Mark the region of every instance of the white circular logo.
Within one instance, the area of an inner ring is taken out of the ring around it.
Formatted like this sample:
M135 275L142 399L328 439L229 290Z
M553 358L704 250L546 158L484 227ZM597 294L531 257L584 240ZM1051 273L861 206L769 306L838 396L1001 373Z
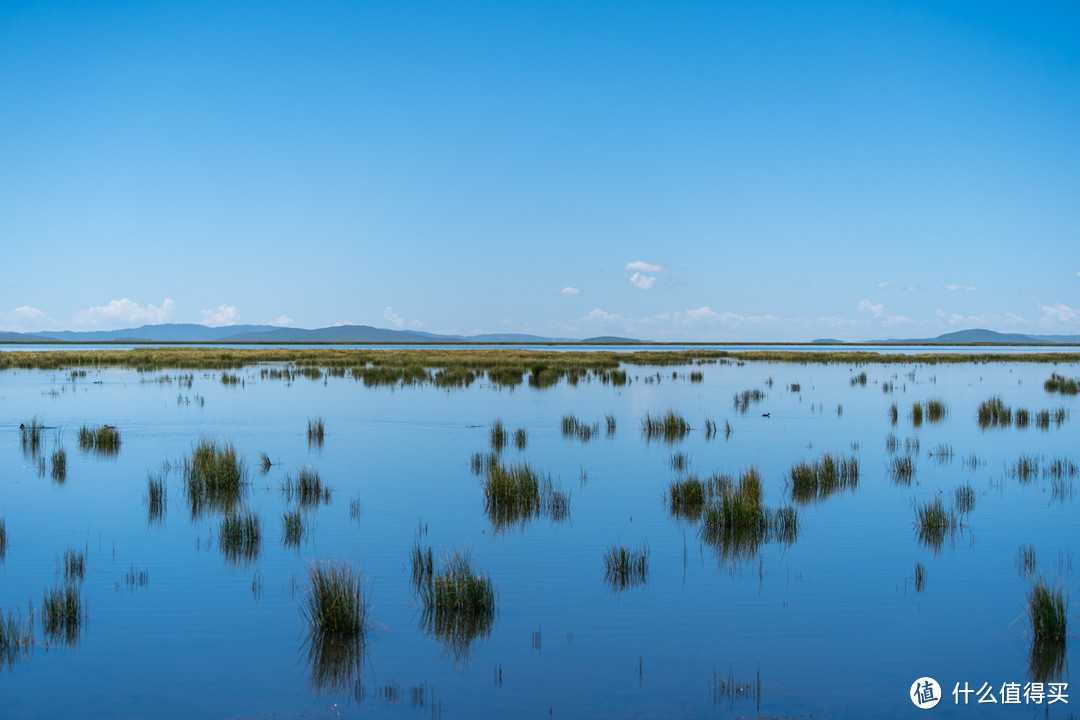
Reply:
M914 705L922 709L929 709L935 707L939 702L941 698L941 688L937 681L929 677L921 677L914 682L911 686L909 695Z

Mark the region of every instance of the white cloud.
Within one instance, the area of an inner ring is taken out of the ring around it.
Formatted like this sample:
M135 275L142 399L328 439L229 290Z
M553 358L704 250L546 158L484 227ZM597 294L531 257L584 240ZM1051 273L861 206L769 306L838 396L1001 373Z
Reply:
M634 272L634 274L629 278L628 283L640 289L647 290L651 289L655 284L658 279L654 276L646 276L639 272Z
M968 292L975 291L977 288L973 286L960 285L954 284L950 284L942 286L947 290L954 291L964 291Z
M881 304L874 305L867 299L862 299L858 305L858 311L869 311L873 317L876 318L882 315L884 311L884 306Z
M878 289L883 289L891 287L891 283L887 281L882 281L877 284Z
M577 288L572 287L568 286L561 289L561 294L568 295L578 295L581 291Z
M1079 277L1080 277L1080 271L1077 271L1076 275Z
M1080 316L1080 309L1070 307L1061 303L1054 305L1044 305L1040 303L1039 308L1043 315L1043 321L1051 321L1059 323L1070 323L1076 321Z
M640 260L627 263L624 267L625 270L630 270L644 272L660 272L664 269L660 265L649 263Z
M383 317L396 327L399 328L403 327L405 323L404 319L397 315L390 306L386 306Z
M877 327L890 328L897 325L915 322L912 318L905 316L887 314L883 304L872 304L868 299L863 299L858 304L857 309L861 312L869 312L874 323Z
M160 307L149 304L144 307L126 298L119 300L112 300L108 305L93 307L77 312L74 318L75 324L88 324L97 326L101 324L159 324L168 321L175 307L174 301L166 298Z
M711 308L707 306L703 306L700 308L685 311L685 316L692 321L696 321L711 320L720 318L719 314L711 310Z
M56 325L55 320L42 310L29 306L21 306L5 313L0 313L0 330L15 332L32 332L46 325Z
M608 313L599 308L595 308L581 320L584 322L611 322L618 321L622 319L618 314L614 314Z
M908 286L904 289L909 292L917 292L918 288L914 286Z
M217 327L233 325L237 322L240 316L238 310L235 306L229 306L222 304L214 310L202 310L203 324L212 327Z
M293 325L294 321L293 319L285 315L280 315L273 323L274 325L279 326L287 327Z
M335 322L330 326L333 327L353 326L356 324L350 320L345 321L341 321Z

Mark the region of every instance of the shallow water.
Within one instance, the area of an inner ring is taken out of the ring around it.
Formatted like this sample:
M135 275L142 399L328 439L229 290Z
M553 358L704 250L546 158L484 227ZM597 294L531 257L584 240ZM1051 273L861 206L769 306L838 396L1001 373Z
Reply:
M907 698L910 684L921 675L937 678L945 694L937 716L1065 717L1071 705L955 706L952 687L1033 680L1025 599L1031 580L1016 569L1020 545L1036 547L1039 574L1075 589L1072 553L1080 541L1073 479L1020 482L1009 470L1021 455L1077 460L1077 396L1050 395L1041 386L1050 373L1080 376L1076 365L827 366L748 363L658 369L627 367L632 383L620 388L597 381L502 390L482 380L465 389L367 387L349 378L269 380L252 367L237 372L243 383L223 386L220 372L196 372L189 388L175 373L105 369L74 379L53 370L0 372L0 516L6 519L8 545L0 570L0 607L27 615L58 582L57 557L67 548L87 550L83 621L77 644L47 646L38 620L32 654L0 669L3 717L335 717L342 714L396 717L896 717L921 713ZM768 507L791 505L790 468L827 452L859 458L859 486L798 508L798 537L793 543L767 542L748 555L724 557L721 548L699 540L699 524L673 518L666 502L673 453L686 453L692 473L760 471ZM346 560L363 568L376 619L357 680L334 683L309 662L301 607L309 564L319 559ZM425 632L410 581L409 554L420 526L435 553L465 547L498 588L498 613L489 634L455 646ZM235 443L252 476L245 504L262 518L261 550L252 562L232 562L217 547L220 514L192 519L178 467L203 435ZM505 462L529 461L570 494L570 518L562 523L541 518L501 532L486 516L480 480L469 468L472 453L489 451L489 426L496 418L529 434L526 450L503 449ZM332 503L307 513L314 528L298 551L281 544L282 480L309 463L333 489ZM964 482L976 490L975 508L938 549L918 540L914 506L941 493L947 506ZM1013 407L1067 409L1062 425L979 429L975 408L994 394ZM619 592L604 583L603 553L614 543L650 549L647 584ZM44 459L60 444L68 453L66 482L55 482L21 446L18 425L36 415L45 423ZM75 437L82 424L118 426L123 444L114 458L80 451ZM673 444L644 438L641 419L672 408L695 429ZM146 496L147 473L165 472L169 498L163 524L149 523ZM912 402L946 401L947 418L915 427L909 415ZM588 442L562 435L560 419L570 413L602 427ZM894 483L888 465L917 441L912 485ZM757 387L767 396L743 413L733 408L732 395ZM308 444L307 418L324 417L327 435L321 447ZM1080 640L1072 639L1055 679L1067 683ZM265 476L255 466L262 451L277 463ZM925 584L917 592L913 576L917 562L925 567ZM125 581L132 568L146 573L145 585ZM702 431L707 418L721 426L711 439ZM613 436L603 430L607 412L618 421ZM1069 630L1080 629L1075 593ZM894 401L901 411L894 427L886 411ZM850 384L865 369L867 385Z

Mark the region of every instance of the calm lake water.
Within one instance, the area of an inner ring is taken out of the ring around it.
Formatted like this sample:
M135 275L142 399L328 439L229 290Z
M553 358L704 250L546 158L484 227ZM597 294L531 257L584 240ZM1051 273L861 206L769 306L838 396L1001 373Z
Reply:
M269 379L255 366L236 371L241 383L223 385L220 372L182 371L88 370L84 378L57 371L0 371L0 510L9 538L0 570L0 609L38 616L45 591L61 584L57 558L68 548L87 552L82 625L73 643L48 642L35 617L35 648L0 666L0 717L11 718L513 717L518 718L919 717L908 691L917 677L938 680L945 698L930 712L943 717L1066 717L1080 701L1080 686L1070 686L1069 703L1001 705L1002 683L1066 682L1080 658L1074 554L1080 541L1075 485L1078 398L1044 391L1050 373L1080 377L1079 365L998 364L845 366L750 363L656 368L626 367L631 383L619 387L593 380L547 388L499 388L482 379L466 388L370 387L348 377ZM761 472L766 506L798 508L798 538L735 549L700 539L700 522L674 517L667 501L670 482L691 474L740 473L753 465ZM346 561L362 568L376 619L358 676L312 660L301 610L309 565L318 560ZM409 558L417 533L437 554L464 548L496 584L498 608L494 623L470 639L429 632L411 583ZM219 514L191 517L180 467L202 436L234 443L251 473L245 504L262 519L257 557L232 559L218 547ZM495 419L528 435L524 451L510 443L500 454L506 464L527 461L570 495L570 517L496 528L485 512L481 480L469 466L474 452L490 452L489 429ZM1073 590L1067 651L1033 658L1025 595L1038 575ZM828 453L859 460L858 486L812 502L793 502L790 468ZM311 464L334 490L330 503L304 512L311 528L299 548L282 545L281 515L296 506L280 490L284 478ZM975 490L974 506L940 545L919 538L915 507L939 495L949 509L965 483ZM602 556L613 543L649 549L647 581L622 590L606 583ZM1032 413L1030 426L980 429L976 407L993 396ZM641 419L671 409L685 417L693 431L674 443L646 439ZM123 443L114 457L80 450L76 435L83 425L116 425ZM147 473L164 475L169 493L163 522L149 521ZM35 415L46 425L41 458L23 449L18 426ZM992 685L999 705L955 705L952 689ZM914 425L910 409L937 397L947 404L945 419ZM563 434L561 418L569 413L600 429L589 441ZM67 450L66 481L52 480L47 460L60 445ZM910 455L916 470L910 484L892 478L893 459ZM1013 470L1023 455L1038 462L1037 476L1023 481ZM323 445L308 444L307 420L325 419ZM756 388L765 394L741 413L733 395ZM1061 409L1065 420L1036 428L1036 411ZM1034 573L1025 573L1018 552L1030 544L1037 558ZM265 475L256 467L261 452L276 463ZM685 455L686 470L673 470L673 454ZM708 437L706 419L720 428Z

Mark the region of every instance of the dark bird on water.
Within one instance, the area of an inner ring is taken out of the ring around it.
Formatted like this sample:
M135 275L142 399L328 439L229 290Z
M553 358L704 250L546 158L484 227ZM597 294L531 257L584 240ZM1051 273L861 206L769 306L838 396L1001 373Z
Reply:
M763 412L762 417L770 417L771 413L764 413Z

